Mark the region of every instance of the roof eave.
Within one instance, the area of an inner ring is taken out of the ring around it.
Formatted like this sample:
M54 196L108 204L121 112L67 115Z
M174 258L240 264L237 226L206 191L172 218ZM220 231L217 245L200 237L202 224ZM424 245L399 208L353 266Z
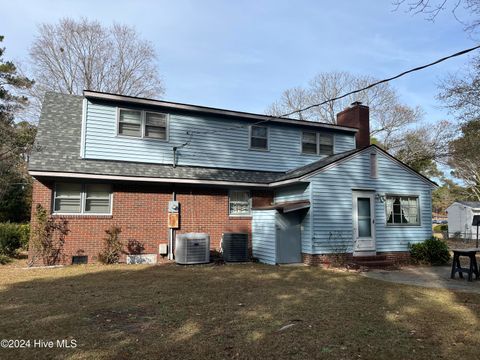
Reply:
M172 102L114 94L99 92L88 90L83 91L85 98L134 104L160 107L170 109L200 113L240 118L246 120L272 122L293 125L329 129L346 132L354 133L359 132L357 128L343 126L317 122L301 120L297 120L289 118L272 116L245 112L224 109L214 108L196 105Z

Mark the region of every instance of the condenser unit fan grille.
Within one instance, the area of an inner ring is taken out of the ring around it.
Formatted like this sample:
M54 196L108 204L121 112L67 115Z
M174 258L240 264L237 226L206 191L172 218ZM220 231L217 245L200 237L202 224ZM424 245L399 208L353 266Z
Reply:
M222 245L223 257L226 262L244 262L248 261L248 234L244 233L223 233Z

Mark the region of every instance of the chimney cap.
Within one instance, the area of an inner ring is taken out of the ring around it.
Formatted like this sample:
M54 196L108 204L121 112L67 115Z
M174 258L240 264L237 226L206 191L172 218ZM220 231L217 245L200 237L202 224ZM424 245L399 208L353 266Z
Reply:
M362 105L362 102L360 101L355 101L350 104L352 107Z

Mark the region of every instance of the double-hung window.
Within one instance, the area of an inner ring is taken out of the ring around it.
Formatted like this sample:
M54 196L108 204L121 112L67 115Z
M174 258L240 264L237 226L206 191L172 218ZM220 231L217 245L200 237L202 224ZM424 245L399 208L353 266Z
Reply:
M159 139L166 140L167 136L167 114L158 113L146 112L145 123L145 137Z
M54 213L79 214L111 214L112 192L111 184L94 184L66 183L60 182L55 184L55 188L53 205Z
M302 132L302 153L307 154L317 154L318 149L317 142L317 133L315 132L309 132L306 131Z
M234 216L251 216L251 197L249 191L237 190L231 190L229 194L229 215Z
M85 190L85 204L84 211L87 213L110 213L110 206L111 186L107 184L88 184L84 186Z
M307 154L332 155L334 151L334 137L332 134L328 134L309 131L302 131L302 141L301 148L303 154Z
M55 187L54 208L54 212L67 213L81 213L82 184L76 183L57 183Z
M387 225L420 225L420 217L419 200L418 196L406 196L386 195L386 213Z
M326 134L320 133L319 136L319 154L322 155L332 155L334 151L333 152L334 146L334 138L332 134Z
M163 140L167 140L168 136L168 115L163 113L135 110L119 109L118 128L118 135L134 137L156 139Z
M120 135L136 137L142 137L142 112L134 110L128 110L120 109L119 112L119 119L118 132Z
M252 125L250 128L250 149L257 150L268 150L269 147L268 142L268 127L264 126L260 126Z

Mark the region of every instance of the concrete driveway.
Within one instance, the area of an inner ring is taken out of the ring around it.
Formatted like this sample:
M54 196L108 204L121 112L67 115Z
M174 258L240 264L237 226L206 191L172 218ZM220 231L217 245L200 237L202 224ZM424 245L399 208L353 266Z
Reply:
M425 287L451 289L451 290L480 293L480 279L469 282L465 279L468 275L464 274L464 279L460 279L456 273L456 279L450 279L451 266L411 266L407 267L404 267L399 270L372 270L360 273L366 277L391 282Z

